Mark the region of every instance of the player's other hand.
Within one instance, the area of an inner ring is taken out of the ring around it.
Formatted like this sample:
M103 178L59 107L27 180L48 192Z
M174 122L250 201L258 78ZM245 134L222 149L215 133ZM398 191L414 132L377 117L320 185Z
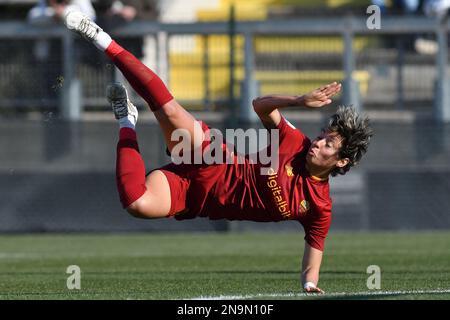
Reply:
M331 98L341 90L342 84L335 82L326 85L321 87L306 94L301 97L303 101L303 105L307 107L314 108L326 106L332 102Z
M324 291L317 287L308 287L304 288L304 290L305 293L311 293L322 294L326 293Z

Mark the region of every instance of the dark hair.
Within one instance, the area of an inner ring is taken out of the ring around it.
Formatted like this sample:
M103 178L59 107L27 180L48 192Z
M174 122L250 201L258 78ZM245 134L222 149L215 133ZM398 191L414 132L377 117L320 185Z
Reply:
M333 177L339 174L343 175L350 170L350 168L358 163L362 157L367 151L370 140L373 135L373 131L367 117L362 118L353 107L340 106L335 114L331 116L324 130L328 132L336 132L343 138L341 147L339 151L339 159L349 158L349 163L342 168L336 167L330 173Z

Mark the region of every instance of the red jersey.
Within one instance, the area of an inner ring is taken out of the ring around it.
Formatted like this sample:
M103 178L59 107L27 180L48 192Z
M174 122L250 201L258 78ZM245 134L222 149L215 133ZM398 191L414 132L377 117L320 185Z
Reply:
M281 121L277 127L279 131L279 160L278 171L270 170L268 175L262 175L260 171L262 164L253 164L246 158L244 162L239 164L234 154L234 164L192 165L177 165L171 164L163 168L174 172L187 181L187 189L185 201L186 210L179 214L175 215L175 219L180 220L198 217L208 217L212 219L246 220L263 222L289 220L297 220L303 225L305 232L305 239L309 245L319 250L323 251L325 239L331 223L331 199L329 195L329 180L321 181L309 175L305 167L307 154L311 141L299 130L294 127L282 117ZM207 126L203 124L205 130Z

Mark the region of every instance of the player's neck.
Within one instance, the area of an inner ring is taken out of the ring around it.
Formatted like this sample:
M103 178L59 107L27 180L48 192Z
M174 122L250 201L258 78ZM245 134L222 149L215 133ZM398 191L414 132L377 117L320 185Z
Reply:
M327 180L329 176L330 170L326 168L326 169L319 167L314 166L307 162L305 166L305 167L309 174L313 179L321 181L323 180Z

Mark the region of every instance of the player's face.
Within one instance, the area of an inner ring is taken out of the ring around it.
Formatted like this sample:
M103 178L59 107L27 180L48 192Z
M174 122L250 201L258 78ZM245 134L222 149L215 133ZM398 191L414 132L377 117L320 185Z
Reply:
M344 166L348 163L348 159L339 159L339 151L342 145L343 138L339 134L335 132L327 132L323 131L312 143L308 151L306 159L309 165L324 170L331 170L337 166Z

